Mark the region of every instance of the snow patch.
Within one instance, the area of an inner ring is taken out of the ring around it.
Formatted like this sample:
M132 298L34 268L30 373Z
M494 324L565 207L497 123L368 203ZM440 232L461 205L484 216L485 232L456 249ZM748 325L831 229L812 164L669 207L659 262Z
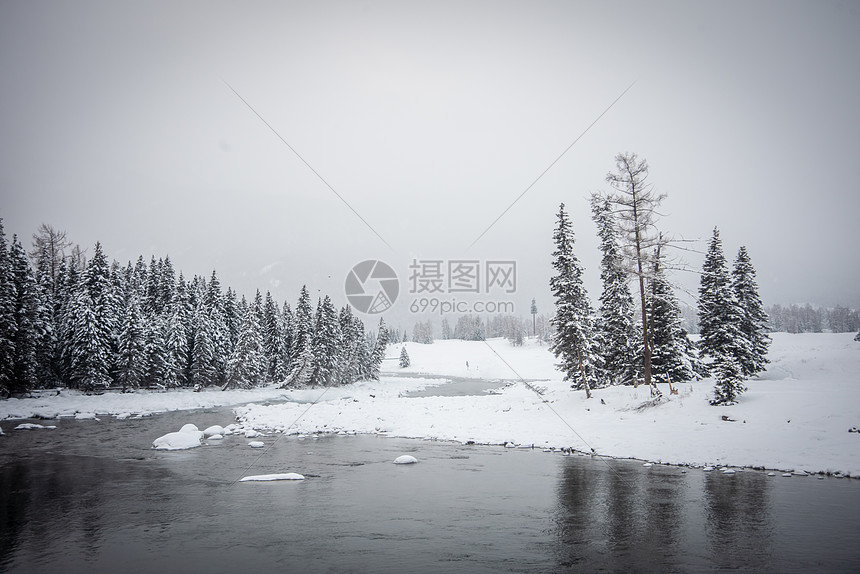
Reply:
M418 462L417 458L413 456L409 455L402 455L393 460L394 464L414 464Z
M25 430L52 429L56 429L57 427L53 425L49 425L47 426L39 424L33 423L22 423L16 426L14 430Z
M265 447L265 443L261 441L252 441L247 444L252 448L261 448Z

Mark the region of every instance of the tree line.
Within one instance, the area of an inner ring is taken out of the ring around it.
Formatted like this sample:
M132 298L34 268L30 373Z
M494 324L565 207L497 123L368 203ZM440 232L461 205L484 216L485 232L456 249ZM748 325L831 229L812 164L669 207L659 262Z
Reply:
M592 389L612 385L646 383L658 397L657 382L677 383L714 375L716 382L714 404L731 404L744 389L743 380L764 370L770 338L766 335L768 318L758 294L755 273L745 246L741 248L730 273L724 256L718 231L715 227L702 270L697 309L700 332L699 344L694 344L683 327L683 313L667 275L669 265L665 251L672 245L657 228L658 208L664 196L656 194L648 180L648 164L631 153L616 156L616 169L605 177L613 191L603 194L594 194L591 199L592 217L597 227L602 257L600 265L602 289L597 310L593 308L582 282L583 269L575 253L575 237L563 202L560 206L554 231L553 274L550 284L557 308L552 323L555 330L550 347L572 388L585 390L590 398ZM635 299L630 287L631 281L637 289Z
M381 319L376 334L369 333L347 305L337 310L328 295L318 299L315 309L306 287L302 288L294 311L287 301L280 305L270 295L257 292L251 301L229 288L223 290L215 270L208 278L196 275L189 280L175 271L169 257L121 265L116 261L109 263L99 242L88 261L77 246L67 256L65 234L43 225L34 237L34 249L29 259L16 235L8 244L0 218L0 392L6 396L40 388L62 387L95 393L114 386L121 389L195 387L249 388L277 382L285 387L342 385L360 380L377 379L388 342L388 330Z

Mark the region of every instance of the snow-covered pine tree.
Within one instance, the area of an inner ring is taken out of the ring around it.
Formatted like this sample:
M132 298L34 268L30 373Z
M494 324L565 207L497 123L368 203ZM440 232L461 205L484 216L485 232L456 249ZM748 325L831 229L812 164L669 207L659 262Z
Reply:
M124 392L128 389L138 389L144 381L145 367L145 333L137 294L135 293L129 299L123 319L119 339L119 357L117 373L117 380Z
M650 335L652 376L656 382L669 382L676 383L688 381L698 377L705 369L699 360L694 345L682 325L683 319L681 310L665 271L659 246L653 261L653 271L649 279L647 297L647 317Z
M710 358L709 368L717 380L713 404L731 404L744 389L742 384L743 374L739 359L749 353L748 342L740 330L743 314L733 291L718 229L715 228L703 266L703 270L700 282L698 308L699 314L700 336L699 347L702 355Z
M341 339L341 333L336 310L327 294L322 301L318 302L312 347L315 360L314 371L311 384L317 386L329 386L334 383L337 372L337 364Z
M43 247L37 262L37 272L36 276L39 322L41 328L37 338L36 355L36 362L37 368L36 379L40 387L53 387L59 384L59 360L57 338L58 329L56 324L55 311L56 307L55 303L56 279L59 268L53 269L47 247Z
M70 312L71 328L69 346L71 378L73 386L88 392L107 388L111 382L109 374L110 367L113 362L112 351L117 303L113 296L107 261L102 251L101 245L97 241L93 255L80 277Z
M623 261L618 243L616 227L612 217L611 205L608 199L593 194L591 201L593 219L597 227L602 255L601 266L601 279L603 287L597 317L595 323L595 336L600 357L600 372L608 384L631 384L635 382L641 364L637 359L637 342L642 338L637 334L634 319L634 304L628 283L628 276L623 267Z
M0 217L0 396L8 395L14 386L13 377L14 377L13 360L15 346L14 341L16 326L14 315L14 307L15 291L8 249L2 219Z
M156 314L148 318L143 329L145 339L144 358L145 367L144 378L147 387L159 387L164 386L172 367L170 363L170 355L167 344L167 333L168 323L166 318L161 314Z
M239 333L243 323L245 311L239 309L236 292L229 286L223 299L224 316L227 329L228 348L233 349L238 341Z
M370 376L372 380L378 380L382 364L385 357L386 348L389 340L388 331L383 319L380 318L375 344L371 356L371 363Z
M314 320L309 293L305 285L303 286L300 293L296 308L294 326L292 357L297 357L301 356L307 348L311 348L314 326Z
M165 381L168 387L180 387L187 385L187 375L189 366L188 349L188 332L189 314L186 306L187 302L184 292L184 279L178 286L168 321L167 342L168 362L169 370L166 374Z
M263 343L263 351L266 361L266 376L267 382L282 380L283 367L281 363L283 359L282 345L283 339L280 322L281 313L273 299L271 293L267 291L263 307L262 335Z
M744 379L741 366L735 358L729 353L723 353L717 357L711 367L715 380L714 398L710 403L715 406L722 405L730 405L735 403L739 395L743 393L746 389L743 383Z
M206 306L205 300L201 297L198 302L192 318L193 330L193 342L191 346L191 385L204 387L216 383L218 374L213 358L216 351L213 344L213 328L211 318Z
M771 340L767 333L768 318L758 292L758 288L755 278L756 273L745 246L740 246L732 271L732 288L742 312L740 330L749 345L743 349L744 355L738 358L742 373L744 377L754 376L765 370L765 366L768 362L767 355Z
M36 351L42 330L37 287L26 253L14 234L9 254L12 280L14 286L13 315L16 327L13 339L14 344L12 385L10 389L14 392L20 392L32 389L37 385L37 374Z
M405 368L409 367L411 363L410 358L407 351L404 345L401 350L399 361L399 365L401 368Z
M262 330L259 319L262 314L262 299L258 290L254 302L250 305L245 315L236 346L228 361L225 389L229 386L237 388L252 388L261 384L265 381L266 365L265 356L263 352L263 341Z
M447 319L443 317L441 325L441 336L443 340L450 340L452 335L450 325Z
M282 370L276 374L276 381L283 381L291 371L293 359L292 355L294 326L294 317L289 303L285 301L279 318L280 330L282 339L280 347L281 349L281 358L278 365Z
M564 374L564 380L570 381L573 388L586 390L587 396L591 396L590 389L595 385L594 370L595 362L591 310L585 289L582 283L582 269L573 249L575 239L562 202L557 215L558 222L553 237L556 249L553 253L553 267L557 273L549 280L556 304L556 312L553 320L556 330L550 349L560 361L558 365Z

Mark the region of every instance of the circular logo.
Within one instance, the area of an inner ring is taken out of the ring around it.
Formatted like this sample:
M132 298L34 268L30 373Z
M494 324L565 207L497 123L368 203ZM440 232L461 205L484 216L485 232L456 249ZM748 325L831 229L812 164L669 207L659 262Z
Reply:
M379 314L389 309L395 302L399 292L399 281L395 272L388 264L378 260L365 260L355 265L348 273L345 284L345 292L350 305L359 312L370 314Z

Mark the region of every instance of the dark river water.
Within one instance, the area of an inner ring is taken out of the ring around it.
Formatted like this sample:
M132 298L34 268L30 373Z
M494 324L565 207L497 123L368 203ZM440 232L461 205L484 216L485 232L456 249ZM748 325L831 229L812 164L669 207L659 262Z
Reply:
M59 426L56 430L13 431L15 424L5 420L0 443L0 571L28 573L157 572L401 573L460 572L860 572L860 480L769 477L753 470L727 475L663 466L643 467L641 462L602 460L528 450L367 436L264 437L268 450L249 449L247 438L236 436L189 451L151 451L152 440L190 421L200 427L233 422L230 408L158 415L140 420L36 421ZM241 476L294 471L306 475L304 482L236 483ZM418 465L391 464L402 453L418 457Z

